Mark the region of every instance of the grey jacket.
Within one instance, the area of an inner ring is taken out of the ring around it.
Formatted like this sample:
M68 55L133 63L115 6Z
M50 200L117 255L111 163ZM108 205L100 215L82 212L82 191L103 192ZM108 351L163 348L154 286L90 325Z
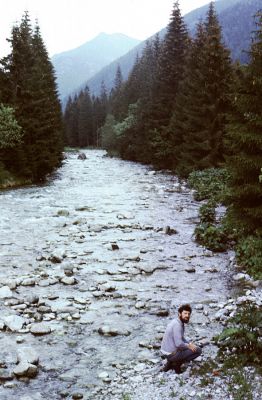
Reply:
M169 354L175 351L188 349L188 342L184 337L184 323L178 318L174 318L168 325L162 340L161 348L161 352L164 354Z

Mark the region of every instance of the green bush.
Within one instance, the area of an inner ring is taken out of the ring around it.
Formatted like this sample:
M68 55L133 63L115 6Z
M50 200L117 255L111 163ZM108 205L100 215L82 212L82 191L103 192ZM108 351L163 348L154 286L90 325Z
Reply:
M241 240L236 247L236 257L239 264L251 275L256 279L262 279L262 238L254 236L249 236Z
M225 365L230 365L234 366L237 364L242 366L247 365L253 365L261 367L262 363L262 348L261 335L262 317L261 308L253 304L247 303L238 308L237 313L228 321L228 325L219 336L218 335L215 339L220 348L218 356L223 359ZM226 360L224 356L225 351L228 353Z
M214 201L213 200L209 200L207 203L201 206L199 211L200 221L202 223L207 223L211 224L215 223L216 219L215 205L216 205Z
M226 250L228 246L228 241L227 236L224 230L223 226L217 226L207 223L203 223L199 225L198 225L195 230L195 238L197 242L206 247L210 250L216 252L221 252L226 251Z
M201 171L195 171L190 174L188 179L188 183L191 188L195 190L194 196L195 200L199 201L207 199L213 199L219 202L223 202L224 194L229 177L229 173L225 169L212 168Z

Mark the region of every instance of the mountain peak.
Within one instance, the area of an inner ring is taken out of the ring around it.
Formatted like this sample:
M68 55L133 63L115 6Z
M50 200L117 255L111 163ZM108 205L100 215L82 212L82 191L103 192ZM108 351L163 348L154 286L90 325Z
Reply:
M88 79L95 74L105 66L115 60L127 53L138 44L141 42L139 40L129 37L121 33L108 34L104 32L101 32L94 38L88 41L76 48L56 55L51 58L56 72L58 86L60 95L62 98L66 96Z

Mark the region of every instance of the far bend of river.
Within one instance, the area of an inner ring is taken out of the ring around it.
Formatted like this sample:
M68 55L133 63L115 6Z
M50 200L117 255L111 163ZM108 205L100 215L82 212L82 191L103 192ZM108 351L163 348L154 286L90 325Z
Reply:
M185 187L180 188L175 177L166 173L154 172L148 167L135 163L104 157L105 152L98 150L86 150L87 160L77 160L77 153L68 153L64 164L49 184L1 192L0 236L0 287L10 285L13 297L1 299L0 334L1 361L9 371L15 367L17 349L21 347L32 347L39 356L39 374L28 382L15 378L0 386L0 399L27 399L59 399L60 395L77 391L85 394L86 398L95 398L92 392L97 386L110 384L121 370L141 362L154 362L159 357L156 349L168 321L177 311L177 305L189 301L195 309L187 334L195 339L211 338L218 328L208 317L214 305L226 299L229 295L227 284L228 274L229 254L213 254L195 243L193 239L193 234L200 204L194 201L191 192ZM13 315L24 318L23 327L17 331L4 328L5 318ZM33 335L30 331L32 324L42 321L52 330L49 334ZM108 372L107 384L98 375L102 372ZM167 232L167 226L178 232Z

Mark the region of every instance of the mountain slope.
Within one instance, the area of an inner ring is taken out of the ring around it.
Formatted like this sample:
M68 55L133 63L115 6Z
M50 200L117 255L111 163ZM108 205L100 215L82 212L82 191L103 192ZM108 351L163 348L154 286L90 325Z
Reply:
M226 46L230 49L233 60L239 60L243 63L247 62L248 56L246 52L249 47L251 31L255 29L253 16L261 6L261 0L218 0L215 4L219 19L222 29ZM125 55L106 66L100 71L89 79L85 81L84 85L88 85L93 93L98 94L100 89L101 82L103 79L109 91L113 85L116 69L118 64L120 65L124 79L126 79L136 59L136 55L142 52L145 42L142 42ZM190 32L194 34L196 24L201 19L205 18L209 5L208 4L190 12L184 18ZM166 28L159 33L161 38L165 36Z
M137 45L140 41L121 34L110 34L101 33L92 40L75 49L55 55L51 60L54 66L57 78L57 82L61 98L65 97L102 68L107 65L115 59L125 54L132 48Z

